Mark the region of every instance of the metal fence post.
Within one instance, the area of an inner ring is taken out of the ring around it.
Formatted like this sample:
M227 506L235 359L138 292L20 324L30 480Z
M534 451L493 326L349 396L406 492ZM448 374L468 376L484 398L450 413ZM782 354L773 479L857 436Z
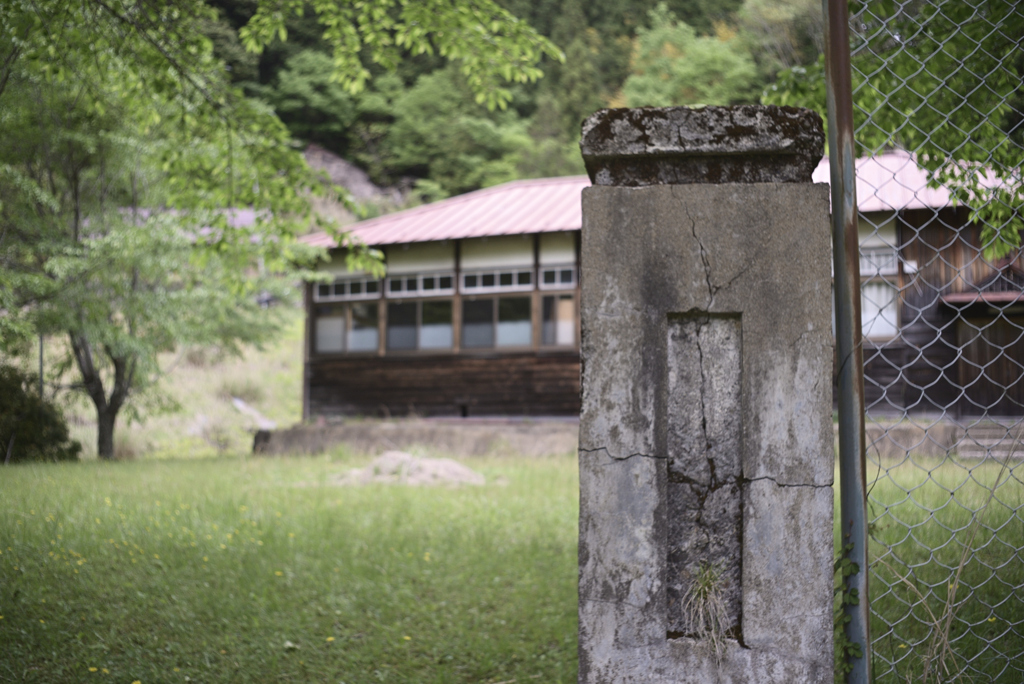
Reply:
M848 579L849 586L858 590L859 603L844 607L850 620L846 627L847 638L861 646L862 657L853 661L848 680L851 684L867 684L870 680L870 658L866 502L864 399L859 257L855 171L854 133L847 0L822 0L826 20L826 72L828 135L831 181L836 339L839 366L838 389L841 526L843 545L853 545L847 556L860 570Z

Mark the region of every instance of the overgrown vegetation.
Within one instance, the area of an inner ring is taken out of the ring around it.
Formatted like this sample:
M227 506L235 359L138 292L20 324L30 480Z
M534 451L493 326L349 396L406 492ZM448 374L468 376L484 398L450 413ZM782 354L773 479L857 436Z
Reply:
M919 459L887 463L871 487L872 522L869 552L873 567L869 583L872 611L871 630L875 655L895 664L894 673L878 681L894 682L972 681L1019 682L1020 670L1008 669L1006 655L1024 652L1024 638L1015 627L1024 619L1024 599L1016 589L1024 583L1024 569L1013 548L1024 536L1024 522L1016 512L1024 503L1024 490L1019 475L1020 462L977 461Z
M728 630L728 616L724 598L723 573L721 567L705 560L701 562L692 574L690 585L683 602L682 613L693 631L693 637L701 644L710 649L717 663L721 664Z
M25 373L14 367L0 363L0 463L5 464L32 461L70 461L77 460L82 447L78 442L70 439L67 423L58 407L40 395L37 376Z

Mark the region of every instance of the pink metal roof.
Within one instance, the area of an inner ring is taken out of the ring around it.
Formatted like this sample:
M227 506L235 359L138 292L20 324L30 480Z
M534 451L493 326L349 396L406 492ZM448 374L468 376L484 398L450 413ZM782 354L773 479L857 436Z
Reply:
M350 228L353 235L369 245L380 245L570 230L581 228L581 190L592 185L586 176L576 176L515 181L357 223ZM912 155L902 150L857 160L857 198L860 211L865 212L944 207L950 204L949 190L928 188L926 171L917 166ZM316 246L336 247L332 238L323 232L306 236L303 241ZM815 182L829 183L829 160L824 158L811 176Z
M582 224L581 205L581 190L591 185L586 175L516 181L468 193L436 202L357 223L350 228L353 235L369 245L379 245L571 230L578 230ZM326 247L335 247L334 241L323 232L304 237L306 243Z
M944 187L935 189L928 187L926 172L916 164L913 155L904 151L895 151L856 160L856 192L858 208L860 212L894 211L905 209L938 208L950 205L950 192ZM814 182L828 183L831 176L828 157L822 159L812 176Z

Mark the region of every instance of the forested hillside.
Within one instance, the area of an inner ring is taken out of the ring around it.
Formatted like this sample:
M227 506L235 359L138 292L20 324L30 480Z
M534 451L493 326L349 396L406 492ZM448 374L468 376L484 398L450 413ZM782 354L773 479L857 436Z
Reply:
M818 0L592 0L500 0L509 11L528 22L564 50L565 62L546 58L542 65L545 76L536 83L515 86L509 108L491 110L476 101L456 65L434 55L417 55L403 61L393 74L364 59L365 65L375 76L365 90L355 95L331 79L331 56L313 12L289 20L287 41L275 41L260 56L244 51L237 34L256 9L256 0L210 0L219 12L219 21L208 23L207 34L230 69L232 82L272 105L299 144L315 143L363 167L377 184L410 190L423 202L519 178L583 173L576 144L582 119L604 106L727 104L759 101L761 93L781 69L814 61L821 48L821 9Z

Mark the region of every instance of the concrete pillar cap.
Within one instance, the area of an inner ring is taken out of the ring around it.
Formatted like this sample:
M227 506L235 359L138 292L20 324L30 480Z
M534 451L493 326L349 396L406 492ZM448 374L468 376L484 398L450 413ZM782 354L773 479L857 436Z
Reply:
M595 185L638 186L707 183L810 183L812 173L823 156L825 139L821 117L813 110L769 105L711 106L700 108L674 107L600 110L583 122L580 146L588 174Z

